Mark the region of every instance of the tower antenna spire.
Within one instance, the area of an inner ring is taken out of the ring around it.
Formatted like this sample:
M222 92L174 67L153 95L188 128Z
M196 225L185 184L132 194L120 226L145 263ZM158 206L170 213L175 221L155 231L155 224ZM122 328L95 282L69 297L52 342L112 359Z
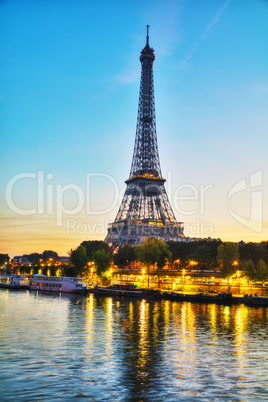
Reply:
M149 47L149 25L147 25L147 43L146 43Z

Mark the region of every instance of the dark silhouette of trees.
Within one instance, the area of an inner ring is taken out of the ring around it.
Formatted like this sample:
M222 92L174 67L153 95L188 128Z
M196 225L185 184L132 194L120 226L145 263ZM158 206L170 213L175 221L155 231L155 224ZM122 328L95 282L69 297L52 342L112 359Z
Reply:
M258 277L262 282L262 284L266 281L268 280L268 269L267 265L263 259L260 259L257 264L256 269Z
M227 278L228 280L228 287L230 287L229 282L230 277L236 272L236 267L235 262L237 262L239 258L239 248L236 243L229 242L224 243L226 244L221 244L218 248L217 258L218 262L223 278Z
M252 260L247 260L247 261L243 263L242 267L244 275L248 280L248 285L249 283L249 282L255 280L256 276L255 264L254 263Z
M114 255L108 244L102 241L83 241L76 250L71 250L70 255L74 252L71 263L75 266L66 266L62 267L63 274L69 276L75 276L81 272L89 260L94 262L96 252L102 250L109 255L109 266L112 259L119 268L123 268L128 266L133 262L138 260L144 263L147 267L148 272L150 265L157 264L158 272L160 279L160 271L168 259L173 264L173 268L180 269L186 269L190 268L202 270L220 268L223 276L227 278L231 276L235 271L239 267L250 280L268 281L268 241L264 241L260 243L255 243L251 242L247 243L241 242L237 245L235 243L223 242L219 240L204 239L190 242L181 242L169 241L166 243L162 242L165 250L162 255L162 261L159 255L159 247L154 249L150 241L155 245L161 239L149 238L154 240L146 240L150 246L146 252L146 257L141 260L141 255L138 255L136 250L141 246L135 246L125 245L119 248L118 252ZM21 266L22 270L30 274L33 267L36 274L40 268L40 259L43 259L44 264L50 263L50 270L52 277L55 270L53 267L54 263L59 260L58 252L50 250L45 250L42 254L35 252L29 254L28 259L32 264L32 267ZM0 254L0 265L8 263L9 259L8 254ZM103 252L101 253L100 261L105 260ZM144 261L151 261L148 268L148 262ZM84 249L85 253L80 250Z
M158 279L160 274L160 269L162 269L166 263L166 260L170 258L171 254L166 243L159 239L153 237L149 237L144 239L142 243L135 247L135 253L138 260L146 265L147 269L148 283L149 288L149 282L150 266L157 264L158 270Z
M257 267L257 273L260 275L268 275L268 270L267 265L263 259L260 259L257 264L256 269Z
M114 253L113 260L114 264L121 268L128 266L133 262L136 261L136 257L134 247L131 246L126 244L119 248L118 252L115 255Z
M194 265L196 269L213 269L218 266L217 259L217 252L218 246L223 243L218 240L211 240L206 239L192 242L181 242L169 241L166 243L171 254L169 258L173 265L173 268L189 268L191 260L194 260ZM134 250L136 248L129 245L125 245L119 248L118 253L113 255L113 261L119 268L123 268L137 259Z
M54 260L58 260L59 258L58 253L54 251L50 250L45 250L42 255L43 260L45 261L49 259L50 258L52 258Z
M243 262L250 260L256 265L259 260L260 259L264 259L264 253L265 247L261 247L261 244L251 242L247 243L239 244L239 248L240 260Z
M43 259L43 254L40 254L35 252L28 255L28 261L34 264L38 264L40 259Z
M85 267L89 260L89 259L86 252L86 248L84 246L80 246L76 249L71 251L70 258L71 263L74 265L76 275L80 275L83 271Z
M264 241L260 243L261 252L260 257L260 258L264 260L267 265L268 263L268 241Z
M180 266L182 267L186 266L186 262L189 258L191 251L190 247L190 243L182 242L168 241L167 243L172 256L171 259L172 263L174 263L174 261L179 260L180 262Z
M159 287L161 276L161 271L167 263L171 258L171 253L167 244L160 239L156 239L157 241L157 250L156 248L157 262L156 260L158 275L158 287Z
M99 277L104 277L106 272L107 271L109 267L111 262L111 258L110 253L106 252L104 249L100 249L93 253L93 260L96 267L96 272Z
M10 258L8 254L6 254L0 253L0 264L1 266L4 265L4 264L9 262Z
M89 261L93 261L93 255L96 251L101 250L103 250L111 256L112 256L112 251L108 244L102 241L99 241L96 240L92 241L83 241L80 245L80 246L85 247L87 256L88 256L89 260Z
M195 261L197 263L196 267L200 269L208 269L213 268L213 264L215 267L215 256L212 254L211 249L207 244L199 244L190 255L190 259Z
M205 239L192 242L180 242L168 241L167 243L171 252L172 256L172 263L179 260L180 264L179 263L180 268L185 268L188 266L189 260L194 260L198 263L196 267L198 269L209 269L217 267L217 251L218 247L222 242L219 240L211 240ZM176 262L175 265L179 265Z
M76 270L74 266L73 266L68 265L64 267L63 272L63 276L72 277L78 276L77 275Z

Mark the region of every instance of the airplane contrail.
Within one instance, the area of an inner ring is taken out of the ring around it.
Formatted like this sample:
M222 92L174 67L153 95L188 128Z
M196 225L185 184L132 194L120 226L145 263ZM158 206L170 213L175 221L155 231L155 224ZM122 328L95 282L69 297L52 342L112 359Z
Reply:
M197 49L199 43L204 40L206 39L213 27L215 25L219 22L220 18L225 11L231 1L232 0L227 0L221 7L210 23L208 25L205 30L203 35L196 41L193 47L184 59L180 64L180 69L182 69L184 67L188 60L190 60Z

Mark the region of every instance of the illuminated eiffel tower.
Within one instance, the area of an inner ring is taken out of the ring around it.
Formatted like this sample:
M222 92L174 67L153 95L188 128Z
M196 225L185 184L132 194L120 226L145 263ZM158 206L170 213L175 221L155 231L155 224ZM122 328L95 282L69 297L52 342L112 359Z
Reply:
M146 237L152 236L163 239L164 241L173 240L177 240L184 237L183 230L183 226L181 222L177 222L171 206L164 186L165 180L162 176L161 172L157 141L155 113L154 87L153 76L153 63L155 59L154 49L149 46L149 26L147 26L147 42L140 55L141 67L141 76L139 100L136 134L133 158L129 178L126 182L127 186L122 202L114 222L108 225L108 232L105 241L114 249L124 244L138 244Z

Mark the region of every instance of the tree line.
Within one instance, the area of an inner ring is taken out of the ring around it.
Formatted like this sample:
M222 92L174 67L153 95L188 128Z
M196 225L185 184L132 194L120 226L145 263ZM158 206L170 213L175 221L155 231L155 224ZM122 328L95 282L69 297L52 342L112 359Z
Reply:
M207 239L191 242L181 242L169 241L166 243L159 239L152 237L146 239L140 244L136 246L124 245L114 255L108 244L102 241L84 241L75 249L69 252L70 260L70 264L62 268L64 275L69 276L81 275L89 262L93 262L96 267L97 275L104 278L112 262L121 269L129 267L134 267L137 262L144 264L147 269L148 274L151 266L156 267L160 276L160 272L165 266L171 269L182 270L188 269L203 270L220 269L222 276L229 279L237 270L241 270L250 281L255 280L263 281L268 280L268 242L254 243L253 242L247 243L241 242L237 244L230 242L223 242L219 240L211 240ZM57 253L51 250L45 250L42 254L32 253L28 256L29 261L36 265L35 270L37 270L41 258L44 262L50 259L57 261L58 257ZM0 254L0 262L9 259L8 254ZM50 271L52 276L56 268L51 264Z
M119 248L118 252L114 254L106 243L99 241L85 241L75 250L71 250L70 259L73 265L81 272L86 264L90 261L94 262L99 276L104 276L112 261L120 269L132 267L138 262L144 264L147 269L148 278L151 265L157 268L160 279L160 272L165 266L171 269L181 270L186 269L205 270L220 269L221 273L224 278L229 278L239 270L250 280L260 280L263 282L268 279L268 242L254 243L247 243L241 242L238 244L230 242L223 242L219 240L210 240L206 239L192 242L178 242L170 241L166 243L159 239L152 237L146 239L140 244L135 246L125 245Z

